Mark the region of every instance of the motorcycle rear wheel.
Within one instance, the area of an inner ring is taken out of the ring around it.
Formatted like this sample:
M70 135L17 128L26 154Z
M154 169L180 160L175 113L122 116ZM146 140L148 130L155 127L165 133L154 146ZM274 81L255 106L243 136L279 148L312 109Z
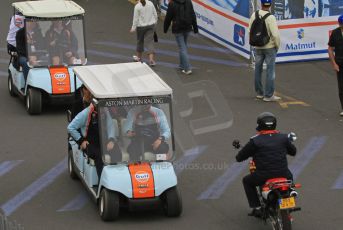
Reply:
M292 230L292 225L291 220L289 215L289 211L287 210L280 210L281 220L282 220L283 230Z
M292 230L291 219L290 221L289 215L289 211L287 210L281 210L277 209L275 214L270 217L270 219L272 227L273 230Z

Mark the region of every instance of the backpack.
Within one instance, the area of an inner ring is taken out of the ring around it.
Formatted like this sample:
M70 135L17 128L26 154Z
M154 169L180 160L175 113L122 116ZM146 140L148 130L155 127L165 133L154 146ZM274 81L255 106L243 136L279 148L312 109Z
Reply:
M266 45L269 42L270 38L269 34L268 33L265 21L267 17L271 15L272 14L268 13L261 18L260 17L258 11L256 11L255 14L255 19L251 25L250 34L249 44L252 46L258 46L258 47Z
M184 29L186 30L192 27L192 18L190 14L189 13L189 5L185 2L181 3L176 3L176 9L175 20L177 25L178 23L178 28L182 30Z

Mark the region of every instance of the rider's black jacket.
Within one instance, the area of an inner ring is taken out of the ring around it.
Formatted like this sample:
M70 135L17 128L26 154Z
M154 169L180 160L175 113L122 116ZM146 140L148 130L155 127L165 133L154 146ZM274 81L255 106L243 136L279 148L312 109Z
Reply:
M255 162L256 168L255 173L261 176L265 176L267 177L287 175L289 171L288 169L287 154L294 156L296 155L296 148L291 142L287 134L276 133L272 134L259 134L251 138L249 142L240 150L235 159L239 162L246 160L251 156Z

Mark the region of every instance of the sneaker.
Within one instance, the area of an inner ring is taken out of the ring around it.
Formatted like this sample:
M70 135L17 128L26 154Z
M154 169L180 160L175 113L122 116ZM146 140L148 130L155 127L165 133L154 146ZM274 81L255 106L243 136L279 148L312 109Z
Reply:
M261 207L256 207L258 208L253 208L252 211L247 215L249 216L253 216L259 218L263 217L262 216L262 214Z
M340 111L340 116L343 116L343 110L341 113Z
M265 97L261 95L257 95L256 98L259 99L263 99Z
M281 97L279 97L274 95L270 97L265 97L264 96L263 101L268 102L272 102L276 101L281 100Z
M156 62L154 61L150 61L149 64L149 66L154 67L152 66L156 66Z
M192 73L192 71L191 70L187 70L186 72L186 70L182 70L182 74L183 73L187 75L193 74Z
M138 56L134 55L132 56L134 61L136 62L140 62L141 60Z

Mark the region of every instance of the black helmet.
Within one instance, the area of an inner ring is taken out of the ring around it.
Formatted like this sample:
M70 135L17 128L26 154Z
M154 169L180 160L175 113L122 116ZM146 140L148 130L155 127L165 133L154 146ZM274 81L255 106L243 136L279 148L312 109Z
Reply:
M276 118L273 113L268 112L264 112L260 114L257 119L257 125L256 129L257 131L268 130L275 130L276 128L277 122Z

